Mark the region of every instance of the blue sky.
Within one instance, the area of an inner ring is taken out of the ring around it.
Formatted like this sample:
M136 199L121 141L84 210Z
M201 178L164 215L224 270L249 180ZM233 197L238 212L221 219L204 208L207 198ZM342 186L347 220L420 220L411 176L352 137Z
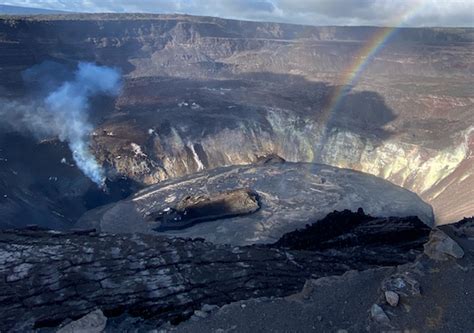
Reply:
M413 26L474 26L474 0L131 0L11 0L9 1L0 1L0 4L86 12L139 12L162 13L183 13L241 19L284 22L318 25L385 25L399 22L398 17L404 17L402 25Z

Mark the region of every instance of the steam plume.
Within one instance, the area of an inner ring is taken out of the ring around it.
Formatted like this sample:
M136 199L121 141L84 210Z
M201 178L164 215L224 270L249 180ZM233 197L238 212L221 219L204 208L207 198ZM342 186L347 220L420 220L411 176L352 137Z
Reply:
M88 149L88 138L93 128L88 119L88 100L90 97L101 93L114 95L118 93L119 89L120 75L116 70L106 67L102 67L89 63L80 63L77 70L73 81L66 82L60 86L57 90L48 95L45 101L49 111L54 114L53 118L56 122L57 134L60 140L68 142L77 166L92 180L100 186L104 180L104 172Z
M119 72L114 69L89 63L81 62L71 80L63 82L41 100L28 104L16 102L10 103L0 113L4 117L12 123L17 129L24 126L38 136L56 136L62 141L68 143L78 168L93 181L100 186L103 184L105 177L103 169L95 159L89 148L89 137L93 127L89 120L89 101L91 97L101 94L112 95L118 95L121 85L121 77Z

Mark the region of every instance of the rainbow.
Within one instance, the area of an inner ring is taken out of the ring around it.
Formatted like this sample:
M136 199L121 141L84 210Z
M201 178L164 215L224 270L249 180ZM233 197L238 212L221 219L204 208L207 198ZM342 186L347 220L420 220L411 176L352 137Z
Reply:
M389 27L385 27L383 28L378 28L372 37L358 53L355 57L355 59L349 67L343 71L340 77L337 81L337 85L329 103L328 109L332 112L335 111L342 101L347 92L352 87L356 85L360 78L362 73L363 73L375 55L386 45L397 30L397 28Z
M353 61L341 74L336 83L335 88L327 104L324 108L323 119L324 128L323 139L320 146L320 154L326 143L328 134L328 125L331 121L331 117L334 116L335 112L340 106L348 92L357 84L360 79L362 74L376 54L386 45L399 29L400 25L408 20L420 10L424 3L424 0L412 0L412 4L409 8L389 22L386 27L377 28L373 35L358 52Z
M423 4L423 0L412 0L412 6L389 22L386 27L376 29L375 33L373 35L361 49L355 57L353 62L347 69L343 71L341 76L337 82L337 87L330 101L329 108L332 111L337 108L344 96L346 91L351 87L356 85L366 68L373 58L390 40L398 30L401 23L410 19L415 13L419 11Z

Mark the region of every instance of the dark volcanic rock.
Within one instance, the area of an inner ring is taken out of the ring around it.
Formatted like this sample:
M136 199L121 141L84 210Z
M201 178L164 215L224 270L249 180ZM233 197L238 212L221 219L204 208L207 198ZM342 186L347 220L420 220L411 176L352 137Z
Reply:
M466 236L474 230L474 225L469 226L466 220L451 226L443 226L443 230L454 235L454 240L462 245L466 255L461 259L452 258L446 261L432 260L424 255L418 257L415 262L395 267L376 268L363 271L350 271L340 276L331 276L308 280L300 292L285 298L267 299L256 299L237 302L224 306L206 318L192 321L187 321L167 331L183 333L229 331L241 333L254 332L365 332L471 332L473 327L474 291L474 239ZM398 305L394 307L388 304L384 293L388 291L395 292L399 295ZM371 315L384 312L386 317L381 321Z
M215 243L241 245L247 245L257 243L273 243L286 233L300 228L313 221L323 218L332 211L347 209L356 210L360 207L373 216L417 216L428 225L432 224L433 219L431 207L425 203L415 194L376 177L345 169L340 169L324 165L286 162L286 163L228 167L212 170L150 186L127 199L97 210L91 211L84 215L77 224L78 228L93 227L103 232L118 233L131 233L135 232L155 234L163 221L150 220L149 215L169 208L177 207L182 197L208 197L213 194L240 188L250 188L258 195L260 209L252 214L221 219L210 222L196 224L188 228L180 230L162 231L167 235L174 237L202 238Z
M415 218L411 219L374 219L357 214L343 213L345 221L351 220L361 228L366 228L372 237L384 236L388 227L395 239L403 242L399 247L393 241L389 259L385 258L387 251L378 252L371 241L363 237L353 239L351 248L335 241L329 247L332 237L315 237L315 243L324 244L316 250L295 251L281 248L277 245L236 247L227 245L216 245L199 240L171 239L162 236L138 235L117 236L94 233L64 233L37 229L12 230L0 232L0 330L24 331L33 328L56 326L65 321L77 319L97 309L102 310L107 317L125 314L151 321L157 325L166 321L179 322L189 317L204 304L218 305L255 297L274 297L290 295L300 289L307 278L341 274L350 269L367 269L390 263L405 263L421 252L418 244L427 238L427 229ZM404 242L401 237L396 237L397 225L403 235L411 226L413 235L419 234L420 238L411 242ZM349 222L344 227L347 238L351 238L353 231ZM339 213L333 213L333 217L339 218ZM345 237L340 229L340 238ZM328 224L329 229L335 224Z
M275 163L282 163L286 162L285 159L275 154L272 154L264 156L259 156L255 164L260 165Z
M434 229L430 236L429 242L424 245L424 253L429 257L434 260L448 260L451 258L462 258L464 255L464 251L455 241L442 231L438 229Z
M474 237L474 217L470 217L472 218L465 218L457 223L453 224L446 228L446 230L454 230L457 236L468 237Z
M285 234L274 246L291 250L332 251L335 257L339 253L348 255L347 259L364 258L363 260L376 262L381 265L392 265L409 260L414 260L416 254L423 250L423 245L427 242L431 228L416 217L394 218L378 218L366 215L361 208L356 214L347 210L340 212L333 212L323 219L304 229ZM402 260L400 254L407 255ZM412 248L418 252L411 252Z
M161 223L156 231L177 230L186 228L198 223L239 216L253 213L259 209L258 194L248 189L237 189L208 195L187 196L177 203L176 207L168 207L157 212L152 212L148 217L150 220Z

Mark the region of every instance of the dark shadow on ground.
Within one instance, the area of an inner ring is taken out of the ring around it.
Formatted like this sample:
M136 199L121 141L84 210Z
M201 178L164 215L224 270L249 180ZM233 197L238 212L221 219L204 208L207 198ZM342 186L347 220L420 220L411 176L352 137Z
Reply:
M126 123L132 116L135 123L148 126L152 124L164 133L171 127L185 127L188 133L181 133L190 137L210 135L226 129L236 129L241 122L249 122L262 128L270 130L270 125L265 117L270 108L284 110L301 119L301 122L312 121L326 124L329 131L333 129L347 130L359 135L375 137L380 140L387 140L392 134L383 127L396 118L394 111L386 104L382 96L372 91L349 91L337 108L329 110L330 103L333 97L340 89L325 82L314 82L297 75L265 73L252 73L225 79L201 80L160 77L133 79L126 82L123 93L116 104L119 114L106 116L108 123Z

